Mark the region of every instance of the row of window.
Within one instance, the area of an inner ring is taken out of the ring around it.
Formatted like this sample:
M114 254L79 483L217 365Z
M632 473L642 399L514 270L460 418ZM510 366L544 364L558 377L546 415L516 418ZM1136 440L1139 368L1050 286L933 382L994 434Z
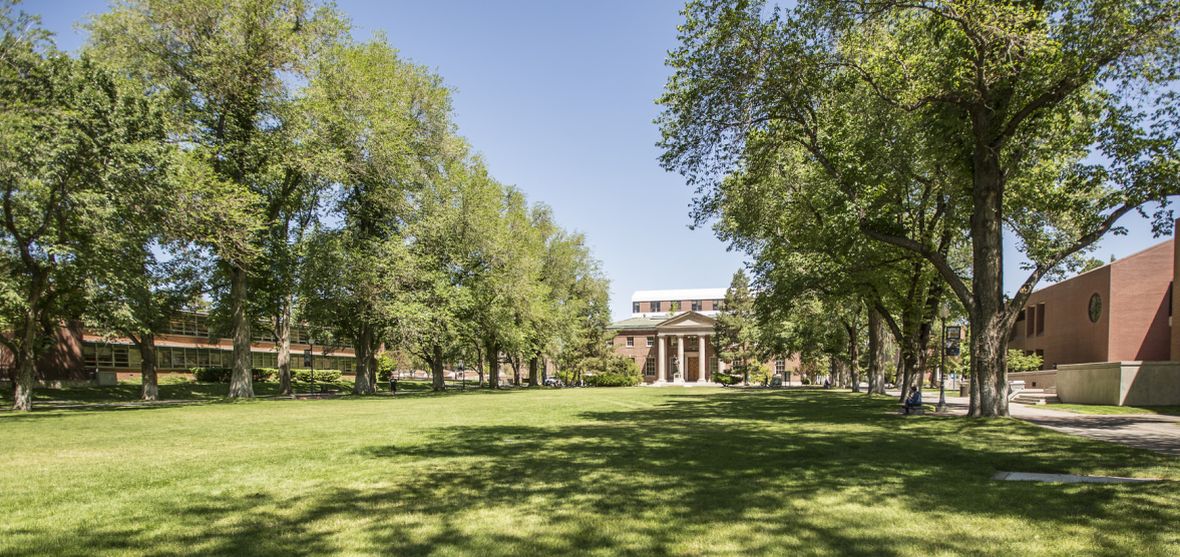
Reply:
M641 313L641 303L647 303L649 308L647 312L654 312L669 311L673 312L680 311L681 306L681 302L677 301L653 301L651 302L633 302L633 313ZM710 310L721 310L723 305L723 300L692 300L689 302L691 311L706 311L706 305L711 305Z
M232 350L203 348L156 347L157 368L161 370L186 370L196 367L232 367ZM89 368L105 368L138 369L142 362L139 350L131 346L84 342L82 349L84 367ZM352 372L354 361L354 357L312 354L312 364L315 369L335 369L344 372ZM251 352L253 368L278 368L276 352ZM291 353L291 365L294 369L307 367L304 353Z
M185 313L171 318L168 325L163 332L170 335L188 336L210 338L211 334L207 316L194 313ZM307 344L311 341L307 328L300 326L292 326L290 336L290 342L298 344ZM254 326L252 332L252 341L277 342L277 336L263 326Z
M643 373L648 376L655 376L658 372L657 356L647 356L643 365ZM708 371L714 374L718 372L718 360L715 356L708 359Z
M686 351L694 351L698 350L699 337L688 337L686 340ZM645 339L646 347L650 347L654 346L656 336L647 336ZM629 336L626 339L626 347L630 348L635 346L635 337ZM670 337L670 346L675 347L677 344L677 337Z

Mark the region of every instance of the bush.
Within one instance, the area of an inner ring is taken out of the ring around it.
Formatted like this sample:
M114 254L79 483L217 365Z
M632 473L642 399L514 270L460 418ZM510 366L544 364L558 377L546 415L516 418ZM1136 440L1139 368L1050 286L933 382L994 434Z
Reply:
M295 381L304 382L310 382L314 379L317 382L335 382L341 379L341 372L338 370L323 370L301 369L292 369L292 375Z
M714 373L712 376L714 382L727 386L735 385L741 382L741 376L732 375L727 373Z
M222 367L197 367L189 369L196 381L200 382L215 383L229 383L232 376L232 368ZM277 380L279 371L274 368L255 368L251 370L253 382L269 382Z
M387 382L393 374L396 369L396 363L393 358L385 354L384 354L376 358L377 366L377 380L383 382Z
M1007 362L1008 372L1019 372L1040 370L1043 364L1043 358L1035 353L1027 354L1017 349L1008 349Z
M585 375L584 379L586 386L603 387L636 386L642 382L641 372L637 363L630 358L615 355L604 358L591 359L587 363L588 371Z
M190 370L196 381L210 383L229 383L232 375L232 368L218 367L195 367Z

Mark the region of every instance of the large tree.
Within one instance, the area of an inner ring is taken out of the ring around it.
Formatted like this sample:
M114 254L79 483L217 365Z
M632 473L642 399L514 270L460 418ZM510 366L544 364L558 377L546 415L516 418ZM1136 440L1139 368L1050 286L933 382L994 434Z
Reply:
M296 168L286 165L282 155L290 149L287 112L295 88L314 54L339 37L346 27L331 8L314 8L304 0L182 0L178 1L128 0L90 22L91 39L89 49L109 65L142 83L145 91L163 90L171 105L165 119L172 139L205 164L211 176L253 198L247 208L263 225L248 241L254 255L261 250L267 239L266 231L290 204L290 197L306 182ZM233 370L229 393L231 397L252 397L250 341L255 316L251 306L250 279L258 259L242 255L252 251L236 250L232 253L217 253L220 269L229 285L223 301L233 329Z
M308 102L315 110L313 121L327 137L321 141L338 152L339 170L324 174L338 183L333 210L341 223L339 229L321 234L314 251L308 257L307 281L313 282L306 304L318 323L331 326L339 337L348 338L357 353L354 393L363 394L375 393L376 353L396 323L406 312L406 295L415 272L411 249L413 221L421 216L416 197L429 188L430 182L439 180L451 144L450 95L433 73L402 60L382 37L368 43L330 48L323 56L314 73ZM337 273L323 267L326 260L342 269Z
M31 410L35 364L53 344L53 334L64 320L81 318L92 292L85 287L90 279L110 273L125 257L134 256L135 241L120 224L128 204L163 175L167 157L159 112L137 91L130 91L86 56L76 60L56 50L35 19L16 13L11 3L0 4L0 240L0 332L0 341L11 354L14 368L14 410Z
M691 1L678 48L668 60L675 70L663 99L664 165L683 172L704 192L733 170L755 164L784 145L796 146L816 169L841 187L854 206L857 227L868 237L915 253L930 263L966 310L972 330L972 415L993 416L1007 414L1005 364L1007 333L1036 283L1115 228L1120 217L1156 201L1155 231L1171 230L1167 196L1180 192L1176 98L1179 4L1169 0L1068 2L872 1L830 0L803 1L794 10L767 9L763 2ZM908 186L915 174L929 178L933 170L943 176L937 193L953 214L962 216L962 230L971 240L970 276L962 276L939 245L874 216L881 190ZM1005 295L1002 278L1004 230L1014 235L1029 264L1028 274L1011 298ZM903 124L907 135L879 137L873 124L883 118ZM893 149L911 138L921 142L916 161ZM880 170L895 167L897 180Z
M738 269L734 274L725 295L723 304L716 318L716 333L714 337L714 346L719 356L719 360L729 365L741 378L743 384L748 384L751 368L757 366L762 355L759 326L756 315L754 294L750 289L749 279L743 270Z

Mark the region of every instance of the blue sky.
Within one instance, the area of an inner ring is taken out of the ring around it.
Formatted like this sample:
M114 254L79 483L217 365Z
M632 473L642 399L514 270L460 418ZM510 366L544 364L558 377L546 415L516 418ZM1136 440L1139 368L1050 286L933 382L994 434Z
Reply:
M668 71L663 64L666 52L675 46L681 0L565 2L557 1L338 1L336 5L352 19L358 38L382 31L405 56L438 72L454 90L455 117L461 133L482 153L496 178L524 190L532 201L550 204L562 226L584 233L612 283L612 310L617 319L630 313L630 294L637 289L724 287L744 258L728 251L707 229L688 230L691 190L678 175L665 173L658 164L655 98L660 94ZM106 11L106 0L27 0L21 9L39 15L62 49L75 50L86 38L75 26L88 15ZM1094 254L1099 258L1122 257L1156 243L1145 220L1127 216L1129 235L1104 239ZM1013 245L1007 249L1005 284L1011 291L1024 279Z

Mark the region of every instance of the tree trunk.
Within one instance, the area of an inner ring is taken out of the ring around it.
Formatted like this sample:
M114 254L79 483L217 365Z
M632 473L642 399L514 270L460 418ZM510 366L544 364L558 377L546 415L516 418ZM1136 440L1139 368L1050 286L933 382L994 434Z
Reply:
M360 333L355 340L356 364L353 393L360 395L370 395L375 393L375 384L371 379L370 368L373 364L372 351L373 353L372 327L366 324L360 326Z
M883 338L885 331L882 317L875 307L870 305L868 318L869 322L869 382L868 395L879 394L885 394L885 387L884 368L885 358Z
M973 160L973 210L971 218L972 260L972 288L973 306L970 317L972 328L972 371L979 379L978 412L972 414L983 417L1008 416L1006 369L1007 332L1005 328L1006 302L1003 291L1002 230L1004 177L997 150L990 146L991 136L985 132L992 128L987 114L980 114L975 123L977 134Z
M530 387L536 387L540 386L540 381L538 365L539 359L539 354L535 354L529 361L529 376L528 383Z
M251 325L246 309L247 285L247 274L246 270L236 265L230 264L229 269L231 292L233 339L233 366L229 392L229 398L253 398L254 394L252 386Z
M488 375L489 387L493 389L499 389L499 358L498 349L494 344L490 344L487 349Z
M153 401L158 400L158 381L156 363L156 352L153 334L144 334L141 338L138 346L141 358L141 399L147 401Z
M276 329L278 336L278 345L277 363L279 370L279 396L289 396L293 394L291 374L290 355L291 309L292 302L291 297L287 296L284 301L283 307L276 319Z
M854 322L852 325L846 327L849 335L849 373L852 392L860 392L859 379L859 345L857 325Z
M22 338L15 343L17 349L13 355L16 370L14 380L14 394L13 411L32 411L32 394L34 386L34 371L36 355L33 347L36 340L36 320L29 311L22 332Z
M521 384L520 361L520 357L510 358L510 359L513 370L513 385L518 388Z
M430 362L432 374L432 391L445 391L445 381L443 365L443 355L441 345L435 344L432 349L432 357Z
M484 387L485 373L483 351L478 342L474 343L475 351L475 371L477 371L478 387L480 388Z

